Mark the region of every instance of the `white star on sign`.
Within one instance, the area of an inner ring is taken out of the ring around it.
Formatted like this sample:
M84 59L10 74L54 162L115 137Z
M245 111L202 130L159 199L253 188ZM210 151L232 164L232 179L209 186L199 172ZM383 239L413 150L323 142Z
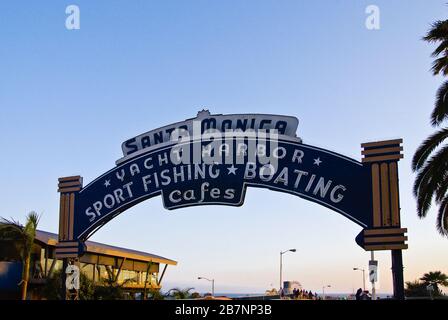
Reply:
M231 174L236 175L236 172L237 168L232 165L232 166L227 168L229 172L228 173L229 176Z
M314 159L314 164L318 166L322 163L322 162L319 157L316 159Z
M106 187L110 186L110 180L105 180L104 185Z

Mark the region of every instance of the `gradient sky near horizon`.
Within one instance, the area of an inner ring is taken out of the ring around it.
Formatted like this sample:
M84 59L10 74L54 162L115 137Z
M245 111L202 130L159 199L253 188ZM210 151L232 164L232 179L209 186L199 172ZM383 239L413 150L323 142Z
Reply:
M434 130L428 123L436 91L443 80L430 74L432 46L420 40L433 21L448 18L446 0L394 1L298 1L275 0L177 1L2 1L0 7L0 216L23 220L27 212L34 210L43 214L39 229L56 232L58 227L57 177L81 174L86 184L112 167L121 154L120 144L128 138L157 127L193 117L204 107L214 113L270 113L296 116L300 122L297 134L306 142L359 159L361 142L403 137L405 159L399 163L402 225L409 229L409 250L404 252L405 280L413 280L430 270L448 271L448 240L441 237L435 230L435 208L424 221L417 218L412 189L414 175L410 168L411 157L420 142ZM353 271L353 267L367 267L370 255L355 244L354 239L361 228L335 212L293 196L261 189L248 189L244 206L238 208L208 206L166 211L160 197L141 203L114 219L93 236L92 240L154 253L179 261L178 266L167 269L164 287L192 287L201 292L209 290L209 283L197 280L198 276L216 278L216 292L260 292L278 286L279 251L296 247L298 251L284 256L284 280L299 280L305 288L320 292L323 285L332 285L326 292L351 292L362 286L361 273ZM392 290L390 253L376 253L380 267L379 292L388 293ZM78 5L81 13L81 30L67 30L65 8L72 4ZM380 7L380 31L365 28L366 8L371 3Z

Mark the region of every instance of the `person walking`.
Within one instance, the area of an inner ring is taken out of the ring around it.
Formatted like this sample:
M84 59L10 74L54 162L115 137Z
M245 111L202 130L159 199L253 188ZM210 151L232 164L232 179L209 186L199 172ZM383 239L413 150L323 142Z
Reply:
M360 300L362 300L362 296L363 292L362 288L359 288L357 291L355 296L357 301Z
M283 288L280 288L279 294L281 299L283 299L285 294L284 295L284 291Z

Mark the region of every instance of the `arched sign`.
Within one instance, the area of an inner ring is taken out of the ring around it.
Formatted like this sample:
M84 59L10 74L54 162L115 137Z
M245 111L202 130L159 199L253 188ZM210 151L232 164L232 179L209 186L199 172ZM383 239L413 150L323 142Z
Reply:
M60 215L60 241L55 253L62 258L75 258L83 253L84 242L97 230L120 213L143 201L160 195L165 208L171 210L189 206L208 205L242 206L247 187L258 187L288 193L324 206L343 215L363 228L355 241L366 250L393 250L394 285L397 298L403 285L401 251L407 248L405 230L400 227L397 163L401 157L401 140L395 140L362 144L364 157L361 162L327 150L304 144L296 135L298 120L293 117L274 115L212 115L207 111L203 111L195 118L153 130L122 143L123 157L117 161L116 166L85 186L80 176L59 178L59 190L61 194Z

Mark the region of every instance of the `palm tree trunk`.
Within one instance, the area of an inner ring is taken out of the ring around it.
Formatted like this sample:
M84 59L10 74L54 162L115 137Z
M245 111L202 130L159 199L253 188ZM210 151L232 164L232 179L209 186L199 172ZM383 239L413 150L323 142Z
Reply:
M27 287L29 279L30 262L31 258L29 254L25 259L24 264L24 265L22 277L21 298L22 300L26 300L27 298Z

